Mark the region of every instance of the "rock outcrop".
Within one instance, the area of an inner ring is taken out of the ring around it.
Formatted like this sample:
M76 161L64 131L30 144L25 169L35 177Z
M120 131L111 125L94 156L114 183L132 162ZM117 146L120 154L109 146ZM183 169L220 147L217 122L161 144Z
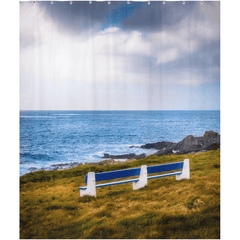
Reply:
M203 137L195 137L191 135L189 135L186 137L181 141L177 143L165 142L161 142L153 144L147 144L140 147L145 148L149 148L149 145L155 146L153 147L158 150L154 155L159 156L163 155L180 154L195 153L200 151L215 150L220 148L220 136L218 133L211 131L206 131Z
M132 153L120 155L110 155L106 153L103 154L105 155L101 158L105 158L118 159L141 159L146 157L146 154L142 153L144 154L135 155L137 154Z
M177 143L176 143L165 141L154 143L148 143L144 145L140 146L140 148L147 149L154 149L158 150L157 152L152 155L160 156L162 155L183 154L194 153L202 151L215 150L220 148L220 135L216 132L210 131L206 131L204 135L201 137L194 137L193 135L189 135L186 137L181 141ZM126 154L120 155L109 155L106 152L102 158L123 159L141 159L146 157L146 154L142 153L144 154L137 155L133 153ZM135 146L130 146L131 149Z
M148 143L144 145L143 144L140 148L148 149L152 149L153 148L159 150L164 148L168 148L171 147L172 143L173 144L172 142L162 141L163 142L152 143Z

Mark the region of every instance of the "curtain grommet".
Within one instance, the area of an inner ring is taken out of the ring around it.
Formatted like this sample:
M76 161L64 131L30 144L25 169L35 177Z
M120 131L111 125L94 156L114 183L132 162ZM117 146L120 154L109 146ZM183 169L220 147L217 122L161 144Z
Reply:
M183 1L182 4L185 4L185 1Z
M54 2L52 1L49 2L52 4L54 4Z
M73 2L71 1L69 3L71 6Z
M127 3L128 4L130 4L130 1L128 0Z
M93 1L89 0L89 4L92 4L92 2Z
M148 1L148 5L150 5L150 1Z
M164 4L167 2L163 1L163 5Z

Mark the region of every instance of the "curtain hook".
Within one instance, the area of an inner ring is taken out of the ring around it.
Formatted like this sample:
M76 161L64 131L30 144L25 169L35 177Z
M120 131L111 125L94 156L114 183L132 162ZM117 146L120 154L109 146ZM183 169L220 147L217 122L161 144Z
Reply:
M163 1L163 4L165 4L165 1Z
M108 4L111 4L111 1L108 1Z
M70 1L69 4L72 4L72 1Z
M182 4L185 4L185 1L183 1Z
M55 2L51 1L50 3L53 4Z
M148 5L150 5L150 1L148 1Z
M130 4L130 0L128 0L127 3L128 4Z
M89 0L89 4L92 4L92 2L93 1Z

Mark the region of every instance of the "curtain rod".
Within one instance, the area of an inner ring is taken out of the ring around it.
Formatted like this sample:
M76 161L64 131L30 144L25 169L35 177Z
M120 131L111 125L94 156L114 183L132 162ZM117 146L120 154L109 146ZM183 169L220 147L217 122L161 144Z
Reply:
M106 0L74 0L70 1L62 0L51 1L47 0L34 1L30 0L25 0L20 2L34 2L32 3L41 2L51 2L49 3L54 4L54 2L69 2L69 4L73 4L73 2L89 2L89 4L92 4L92 2L108 2L106 3L111 4L111 2L127 2L129 5L132 2L147 2L149 6L151 2L163 2L161 3L166 4L166 2L182 2L182 4L185 4L187 2L200 2L202 5L204 2L205 1L193 0L189 1L175 0L162 1L156 0L123 0L110 0L112 1ZM211 2L220 2L216 0L215 0Z
M165 1L153 0L150 1L146 0L130 0L130 2L166 2L164 3L171 2L181 2L185 3L190 2L200 2L202 3L207 2L209 1L195 0L189 0L185 1L181 0L169 0ZM89 0L74 0L70 1L66 0L57 0L53 1L47 0L41 0L37 1L29 0L24 0L19 2L44 2L72 2L70 3L82 1L85 2L89 2ZM128 2L128 0L110 0L112 1L106 0L92 0L92 2L120 2L118 1L124 2ZM220 2L220 0L213 0L209 2Z

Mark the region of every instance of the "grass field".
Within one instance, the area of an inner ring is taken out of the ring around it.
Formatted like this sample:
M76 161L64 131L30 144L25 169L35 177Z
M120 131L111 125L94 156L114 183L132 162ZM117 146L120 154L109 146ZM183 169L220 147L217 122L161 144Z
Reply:
M149 238L153 239L166 238L185 238L189 239L196 238L220 239L220 150L206 152L195 154L163 156L150 156L144 159L120 165L96 166L87 166L83 165L72 169L59 171L42 171L28 174L20 177L20 238L56 239L97 238ZM84 186L84 175L89 171L101 172L140 166L144 164L151 165L183 161L185 157L190 159L190 170L191 180L176 181L174 176L149 180L147 186L141 189L133 191L131 183L105 187L97 189L97 198L86 196L80 198L78 187Z

